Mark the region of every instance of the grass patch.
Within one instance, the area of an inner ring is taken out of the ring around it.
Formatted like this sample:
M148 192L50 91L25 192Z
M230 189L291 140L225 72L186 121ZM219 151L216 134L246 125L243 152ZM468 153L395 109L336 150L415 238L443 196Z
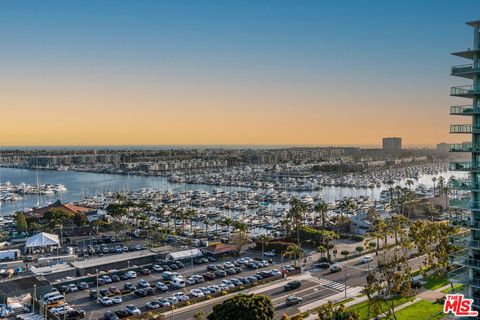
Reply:
M409 320L414 319L418 320L431 319L443 319L446 315L442 313L435 317L434 315L442 311L444 307L440 304L433 303L425 300L422 300L415 303L396 312L396 316L397 320Z
M446 275L441 275L441 276L433 274L423 279L427 282L422 286L427 289L431 290L435 290L444 286L448 284L449 283L448 279Z
M356 300L353 298L348 298L337 302L333 304L334 307L337 306L344 304L351 301Z
M373 317L369 315L368 308L368 301L364 301L364 302L354 305L346 309L349 310L354 310L358 311L361 320L367 320ZM395 307L405 303L413 300L415 298L413 297L399 297L392 300ZM390 306L391 302L384 302L382 308L383 310L387 310ZM413 318L411 319L415 319L417 318Z
M451 287L449 287L441 291L441 292L449 294L448 293L458 292L463 291L464 286L462 284L456 283L452 286L454 287L453 291Z

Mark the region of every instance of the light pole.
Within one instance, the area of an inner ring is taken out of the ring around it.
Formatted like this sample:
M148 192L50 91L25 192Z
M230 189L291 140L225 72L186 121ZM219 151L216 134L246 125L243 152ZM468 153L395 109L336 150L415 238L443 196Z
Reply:
M99 300L99 296L98 287L99 286L98 279L98 269L96 269L96 294L95 292L96 296L96 300L97 304Z
M345 294L345 298L347 298L347 266L345 263L344 268L344 286Z
M35 313L35 308L36 292L36 284L34 284L33 289L32 307L32 313Z

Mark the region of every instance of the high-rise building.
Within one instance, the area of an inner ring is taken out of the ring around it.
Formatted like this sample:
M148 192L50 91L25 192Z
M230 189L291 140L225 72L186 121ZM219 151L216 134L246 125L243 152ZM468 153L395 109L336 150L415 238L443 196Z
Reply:
M472 137L470 142L450 145L450 151L468 153L472 156L470 161L466 162L459 161L450 163L450 170L465 171L469 173L469 178L450 181L450 189L461 190L468 193L468 197L458 197L450 200L450 207L460 210L463 214L452 216L451 223L457 226L461 225L468 229L466 233L452 239L456 245L461 246L463 249L451 255L450 260L453 265L458 268L448 274L453 282L458 282L464 284L464 294L468 297L474 299L473 308L480 311L480 103L479 99L480 93L480 21L473 21L466 24L474 28L473 48L464 51L453 53L453 55L470 60L473 63L451 67L451 75L468 79L473 82L470 85L451 87L451 96L470 99L472 104L451 106L450 115L460 116L467 121L462 124L455 124L450 126L450 133L457 134L467 134Z
M385 137L387 138L383 138L383 142L382 147L383 151L387 151L389 152L396 151L400 151L402 148L402 138L398 137Z

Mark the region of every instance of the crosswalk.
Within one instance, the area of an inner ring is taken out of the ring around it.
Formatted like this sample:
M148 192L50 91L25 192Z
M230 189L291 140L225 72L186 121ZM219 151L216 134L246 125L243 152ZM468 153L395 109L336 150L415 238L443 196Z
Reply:
M307 280L314 283L319 284L323 287L340 291L344 291L345 290L345 286L344 284L333 281L326 279L316 277L312 277ZM347 285L346 287L347 289L351 288L351 287Z

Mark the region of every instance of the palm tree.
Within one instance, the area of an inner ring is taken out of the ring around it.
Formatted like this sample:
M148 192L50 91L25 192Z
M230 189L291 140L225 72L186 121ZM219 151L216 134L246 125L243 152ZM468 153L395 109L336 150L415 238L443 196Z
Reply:
M436 177L432 177L433 187L433 194L435 198L436 195L436 183L437 179Z
M325 228L325 216L328 211L328 205L325 201L321 201L316 205L315 205L314 209L320 216L322 224L322 228Z
M284 257L286 257L290 259L293 257L295 262L295 266L297 264L297 260L300 258L303 253L303 250L298 246L294 244L292 244L288 246L286 250L283 254Z
M261 240L262 250L262 260L264 257L264 246L269 244L267 243L272 239L267 235L263 234L259 236L260 240Z
M208 227L211 223L207 220L209 219L205 219L203 222L203 223L205 227L205 233L208 240Z
M321 259L325 258L324 257L324 255L327 251L327 249L323 246L321 245L317 247L316 250L316 251L320 253Z
M410 190L414 183L414 181L410 179L407 179L406 182L406 184Z

